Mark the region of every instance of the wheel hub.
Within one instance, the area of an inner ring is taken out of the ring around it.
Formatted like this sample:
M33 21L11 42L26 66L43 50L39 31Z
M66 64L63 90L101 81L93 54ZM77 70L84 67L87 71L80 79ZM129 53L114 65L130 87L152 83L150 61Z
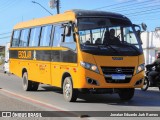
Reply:
M71 91L71 87L69 83L68 82L65 86L65 94L67 98L70 97Z

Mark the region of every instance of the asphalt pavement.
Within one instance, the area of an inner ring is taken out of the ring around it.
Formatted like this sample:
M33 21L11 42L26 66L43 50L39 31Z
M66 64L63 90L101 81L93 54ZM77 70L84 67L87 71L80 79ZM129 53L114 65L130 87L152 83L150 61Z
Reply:
M0 67L0 72L3 72L3 64L1 64Z
M160 111L160 92L158 88L149 88L149 90L145 92L140 90L141 89L136 89L134 98L130 101L126 102L127 101L122 101L120 100L118 95L116 94L104 94L100 95L88 94L80 94L80 95L76 102L72 103L65 102L63 97L62 90L48 85L41 84L39 88L38 87L38 91L30 92L23 91L22 86L22 79L17 77L17 76L10 74L4 74L2 70L0 70L0 103L0 111L7 111L11 110L16 111L62 111L58 114L62 114L66 111L83 111L83 114L78 115L78 117L74 118L68 118L58 117L59 120L60 119L79 119L84 116L88 116L88 112L84 113L84 111L106 111L107 114L110 111ZM153 119L156 120L160 119L156 117L139 117L141 118L136 118L138 120L138 119L143 120L149 120ZM111 118L101 117L91 118L93 119L99 120L104 120L109 119L114 120L118 118L116 117ZM118 117L119 120L128 120L128 118L126 117ZM129 117L130 120L135 119L135 118L136 117ZM54 118L44 118L47 119L57 119L58 118L53 117Z

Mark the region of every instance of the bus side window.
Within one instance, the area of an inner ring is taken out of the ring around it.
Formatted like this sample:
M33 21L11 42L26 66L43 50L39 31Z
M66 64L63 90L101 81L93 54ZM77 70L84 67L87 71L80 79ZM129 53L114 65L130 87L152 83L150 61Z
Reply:
M53 46L55 47L59 47L63 36L62 35L64 31L64 27L63 29L60 25L56 26L55 27L54 33Z
M13 34L12 41L12 42L11 46L14 47L18 47L19 43L20 30L15 30Z
M29 46L38 46L39 42L40 34L41 27L35 27L37 28L32 28L31 31L30 35Z
M25 29L21 31L21 33L19 45L20 47L24 47L28 46L28 42L29 30L31 29Z
M48 26L46 26L42 27L41 37L40 42L40 46L50 46L51 34L52 26L50 25Z

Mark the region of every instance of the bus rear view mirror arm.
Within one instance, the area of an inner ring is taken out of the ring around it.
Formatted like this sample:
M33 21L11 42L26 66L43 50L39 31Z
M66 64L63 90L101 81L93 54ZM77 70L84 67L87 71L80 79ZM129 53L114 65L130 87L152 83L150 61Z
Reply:
M66 26L65 29L65 36L71 36L71 26Z

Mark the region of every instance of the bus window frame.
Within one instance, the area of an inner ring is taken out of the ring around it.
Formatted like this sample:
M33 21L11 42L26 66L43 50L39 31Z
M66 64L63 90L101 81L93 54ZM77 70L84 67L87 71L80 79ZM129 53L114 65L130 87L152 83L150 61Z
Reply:
M48 24L50 25L41 26L41 28L39 40L39 45L37 46L42 47L51 47L52 43L51 41L52 41L53 28L55 26L52 24ZM51 30L49 38L50 38L49 42L49 46L40 46L42 34L42 30L44 27L48 27L47 26L51 26Z
M14 29L12 32L11 41L11 48L13 48L19 47L19 43L21 34L21 29ZM13 44L12 45L13 42L14 32L17 31L19 30L20 34L19 32L18 42L18 46L13 46L15 47L12 46Z
M31 34L31 31L29 37L29 42L27 47L31 48L38 47L39 47L40 38L41 36L41 32L42 26L35 26L30 28L32 32L32 28L33 29L40 27L40 33L38 39L38 45L36 46L29 46Z
M76 35L74 29L76 26L75 24L70 21L62 21L64 22L60 22L52 24L48 24L33 26L24 28L14 29L12 33L11 42L12 44L14 32L19 30L20 32L18 39L18 46L13 47L11 43L11 48L28 48L26 47L30 48L39 47L37 48L52 47L64 47L62 46L53 46L55 32L55 28L56 26L60 26L64 28L64 26L62 25L67 24L71 24L71 27L73 28L71 28L73 39L76 44L76 48L77 48L77 44ZM42 28L48 26L52 25L50 26L52 26L51 30L50 39L50 45L48 46L40 46L40 40L42 32ZM29 46L31 34L31 30L37 27L40 27L40 32L39 37L38 46ZM28 40L27 46L19 46L21 34L23 29L24 31L25 29L29 29ZM60 43L62 43L63 40L64 42L65 36L65 28L63 31L63 36L61 37L64 37L60 39L62 39ZM69 47L68 49L70 49Z
M21 29L20 32L19 41L18 46L19 48L23 48L28 47L29 43L30 34L31 30L31 28L24 28L26 29ZM27 39L27 45L25 46L20 46L20 40L22 33L23 30L26 30L29 29Z
M64 27L64 31L63 34L64 32L63 36L63 40L61 42L60 46L68 49L72 51L77 52L77 43L75 35L74 27L76 27L72 24L74 23L68 22L70 23L66 23L68 24L63 26ZM71 47L63 46L61 45L64 43L74 43L75 45L75 49L69 48ZM69 26L71 26L71 31L70 36L65 35L65 31L67 26L71 25ZM73 41L74 42L65 42L66 38L65 40L66 37L72 37Z

